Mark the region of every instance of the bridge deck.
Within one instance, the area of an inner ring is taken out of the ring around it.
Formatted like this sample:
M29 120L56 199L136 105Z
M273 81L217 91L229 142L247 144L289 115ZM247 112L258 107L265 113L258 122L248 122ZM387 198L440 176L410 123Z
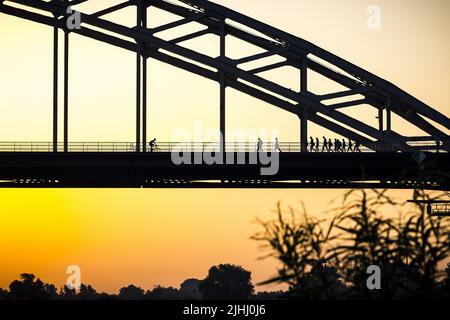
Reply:
M67 143L67 152L108 152L112 153L119 152L131 152L136 151L136 142L131 142L104 141L100 142L71 142ZM217 142L162 142L158 141L155 146L155 152L170 152L176 149L182 149L191 152L198 152L216 150L220 150L220 144ZM54 152L54 144L51 142L6 142L0 141L0 153L5 152ZM412 151L446 152L434 141L428 139L423 141L418 141L412 140L407 143ZM257 148L257 142L226 142L225 147L227 152L255 152ZM345 152L374 152L376 145L372 148L356 144L353 140L351 143L347 140L340 150L336 150L333 139L333 145L330 151ZM278 145L282 152L300 152L301 148L300 142L280 142ZM320 138L319 144L307 145L309 152L327 152L327 147ZM263 142L263 151L277 150L275 142ZM56 144L57 151L64 151L64 143L60 142ZM146 144L146 151L151 151L150 145ZM386 144L388 150L391 147ZM390 149L394 150L393 145Z
M0 187L72 187L77 188L100 187L156 187L185 188L215 187L226 188L353 188L364 187L409 189L419 187L429 189L450 190L450 155L446 153L425 153L424 160L415 153L278 153L279 159L279 169L275 175L261 175L261 168L266 168L271 165L249 164L252 157L261 157L259 153L225 153L224 164L208 165L204 163L175 165L172 159L172 154L167 152L143 153L121 152L76 152L62 153L40 152L0 152ZM191 153L191 159L202 159L203 153ZM237 164L237 159L242 156L246 164ZM235 163L230 163L233 158Z

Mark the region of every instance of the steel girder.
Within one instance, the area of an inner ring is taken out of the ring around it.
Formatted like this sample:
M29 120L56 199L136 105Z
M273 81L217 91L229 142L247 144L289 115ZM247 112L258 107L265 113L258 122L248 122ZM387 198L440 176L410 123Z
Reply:
M91 14L81 13L82 28L69 31L103 42L165 62L214 81L221 82L221 74L225 85L255 97L317 124L345 137L349 138L375 150L394 150L405 151L410 150L405 137L388 128L374 128L338 110L346 107L361 104L367 104L386 112L390 123L390 112L394 113L431 135L431 139L442 141L442 149L450 151L450 142L448 134L437 128L426 119L427 118L449 130L450 120L445 116L392 84L313 44L237 12L211 2L202 0L180 0L175 3L162 0L128 0ZM88 1L84 0L67 1L63 0L54 0L49 2L38 0L14 0L0 2L0 12L41 23L66 30L67 8ZM295 92L276 83L258 76L259 72L284 66L289 65L303 71L310 69L348 88L348 91L332 93L320 96L306 90L306 76L302 77L302 92ZM261 48L263 52L234 60L221 55L217 59L184 47L179 43L208 34L230 35ZM152 6L179 16L180 20L150 29L139 25L133 28L114 23L100 17L130 6L137 6L140 11ZM191 22L196 22L206 27L206 29L167 41L154 35L159 32L183 26ZM276 55L285 58L284 62L266 66L250 71L239 68L241 64ZM339 97L348 97L355 94L364 95L363 99L327 106L322 101ZM233 21L259 33L247 31L234 26ZM35 12L34 9L47 12L50 16ZM329 66L320 63L315 57L327 62ZM31 8L14 7L13 3ZM336 71L330 65L343 71Z

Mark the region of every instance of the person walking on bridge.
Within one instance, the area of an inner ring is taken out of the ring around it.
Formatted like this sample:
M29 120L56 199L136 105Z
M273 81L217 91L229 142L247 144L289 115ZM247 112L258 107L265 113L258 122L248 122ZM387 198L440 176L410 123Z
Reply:
M327 151L328 151L328 142L325 136L323 136L323 139L322 152Z
M335 148L334 150L335 152L339 152L340 150L340 142L339 140L335 138L334 141Z
M260 137L259 139L258 137L257 148L257 152L262 152L263 142Z
M313 138L311 135L310 140L310 152L313 152L315 149L315 143Z
M353 152L353 144L351 139L349 137L348 142L348 152Z
M275 140L274 148L274 152L282 152L282 150L281 150L278 137L276 137Z
M329 138L328 141L328 151L331 152L332 152L333 144L331 138Z

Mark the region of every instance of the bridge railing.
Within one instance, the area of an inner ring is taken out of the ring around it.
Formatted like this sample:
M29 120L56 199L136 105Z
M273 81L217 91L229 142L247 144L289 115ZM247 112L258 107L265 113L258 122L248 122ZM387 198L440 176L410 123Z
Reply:
M170 152L174 151L197 152L208 152L220 150L220 142L156 142L153 148L148 143L145 152ZM68 145L68 152L136 152L136 144L133 142L70 142ZM53 152L53 142L0 142L0 152ZM347 145L343 148L337 150L334 145L330 148L321 143L318 145L308 145L308 152L375 152L371 149L366 147L353 145L351 146ZM280 142L277 149L276 143L264 142L260 151L300 152L301 148L299 142ZM258 148L257 142L226 142L226 152L256 152ZM433 151L437 150L436 144L425 142L415 142L411 146L412 150ZM64 143L58 143L58 152L64 151ZM387 147L386 151L390 150Z

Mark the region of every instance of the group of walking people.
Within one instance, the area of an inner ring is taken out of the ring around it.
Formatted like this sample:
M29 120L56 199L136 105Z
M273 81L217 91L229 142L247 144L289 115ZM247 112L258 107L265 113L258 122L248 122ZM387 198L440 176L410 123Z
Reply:
M361 152L360 143L352 141L351 139L346 140L343 138L342 140L335 138L333 142L331 138L327 138L323 135L323 140L321 144L318 138L310 137L309 144L307 141L307 146L310 152ZM276 152L281 152L280 144L278 138L276 138L272 149ZM257 152L263 151L263 141L258 137L257 148Z
M354 142L350 139L346 140L343 138L342 140L335 138L333 143L332 138L327 138L323 136L322 144L320 143L319 138L310 137L309 148L310 152L361 152L360 147L360 143Z

